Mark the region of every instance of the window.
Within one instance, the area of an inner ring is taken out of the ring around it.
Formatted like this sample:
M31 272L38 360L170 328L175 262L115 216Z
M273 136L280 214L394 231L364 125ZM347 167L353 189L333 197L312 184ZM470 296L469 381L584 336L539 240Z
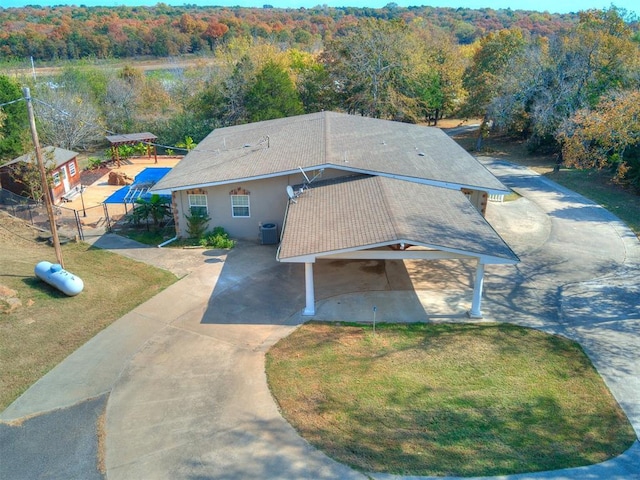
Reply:
M60 171L53 173L53 184L54 186L58 186L61 184Z
M208 215L207 196L204 194L189 194L188 197L189 203L189 207L191 215L195 214Z
M76 166L75 162L72 161L72 162L68 164L70 177L71 176L75 176L76 174Z
M231 195L232 215L234 217L250 217L249 196L247 195Z

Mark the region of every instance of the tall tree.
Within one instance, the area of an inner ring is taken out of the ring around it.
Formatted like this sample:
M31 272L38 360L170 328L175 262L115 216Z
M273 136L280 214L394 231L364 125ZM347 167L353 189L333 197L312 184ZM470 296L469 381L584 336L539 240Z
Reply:
M249 121L253 122L297 115L304 113L303 107L295 87L286 70L275 62L269 61L257 75L254 84L247 93L245 103Z
M476 148L480 149L490 121L490 107L492 100L501 93L501 89L508 67L515 57L519 56L525 47L525 41L522 31L518 29L511 29L488 34L480 40L469 67L464 73L463 82L465 89L470 92L462 113L469 116L481 115L483 119L480 129Z
M0 74L0 104L7 104L0 108L4 116L4 120L0 126L0 162L11 160L20 155L24 152L24 147L28 139L28 123L26 107L23 102L11 103L22 98L22 93L19 85L9 78Z
M410 53L415 50L415 42L406 25L399 21L386 21L374 19L365 19L350 27L329 42L324 55L324 61L339 89L343 104L348 111L355 112L374 117L388 118L397 116L398 110L397 102L402 95L402 84L405 77L411 70Z
M80 149L87 149L104 139L105 132L99 113L89 97L62 87L54 89L44 84L37 92L35 107L41 138L44 143L71 150Z
M586 108L578 111L562 125L557 135L562 147L562 153L565 164L580 168L601 168L609 166L615 168L615 178L619 180L627 179L636 186L640 186L640 152L634 148L640 145L640 90L636 90L617 92L606 97L594 108ZM629 151L634 151L635 155L629 156Z
M288 51L291 71L297 76L295 82L305 113L311 113L326 110L332 110L337 106L338 102L337 93L329 73L325 65L321 63L315 55L294 49Z
M501 127L522 132L533 149L542 144L556 147L555 141L558 129L579 110L594 107L603 95L615 90L632 88L638 85L637 71L640 66L640 50L632 38L631 32L615 8L609 10L581 12L579 23L568 33L551 38L549 42L541 41L531 43L523 54L511 58L506 69L503 73L500 88L492 102L493 116Z

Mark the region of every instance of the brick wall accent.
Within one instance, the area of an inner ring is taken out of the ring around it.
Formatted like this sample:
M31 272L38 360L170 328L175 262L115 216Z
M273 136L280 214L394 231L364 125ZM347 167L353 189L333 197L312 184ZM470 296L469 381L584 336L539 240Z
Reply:
M250 195L250 192L247 190L241 187L237 187L229 192L229 195Z
M195 195L197 194L206 195L206 191L204 189L198 188L194 188L196 189L191 189L186 191L187 195Z

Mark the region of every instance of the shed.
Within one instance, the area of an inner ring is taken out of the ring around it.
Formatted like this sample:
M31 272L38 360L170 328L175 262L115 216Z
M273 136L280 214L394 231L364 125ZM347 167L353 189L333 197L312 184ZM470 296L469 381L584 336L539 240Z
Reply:
M51 178L50 193L53 203L58 203L72 196L81 189L81 177L78 165L76 152L52 146L42 148L43 158L46 166L51 165ZM26 183L20 177L19 164L37 164L35 152L30 152L0 166L0 183L3 188L19 195L26 196L30 195Z

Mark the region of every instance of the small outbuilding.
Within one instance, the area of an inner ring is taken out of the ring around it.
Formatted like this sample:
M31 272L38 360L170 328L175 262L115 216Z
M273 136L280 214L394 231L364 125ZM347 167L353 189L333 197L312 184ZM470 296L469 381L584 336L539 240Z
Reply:
M49 146L42 149L43 160L47 169L51 169L49 174L51 179L50 186L50 193L53 203L59 203L72 196L81 189L81 177L77 159L78 153L58 147ZM0 166L0 185L5 189L18 195L29 196L29 189L27 185L27 180L23 178L24 169L20 167L29 164L37 168L37 163L35 152L30 152Z

